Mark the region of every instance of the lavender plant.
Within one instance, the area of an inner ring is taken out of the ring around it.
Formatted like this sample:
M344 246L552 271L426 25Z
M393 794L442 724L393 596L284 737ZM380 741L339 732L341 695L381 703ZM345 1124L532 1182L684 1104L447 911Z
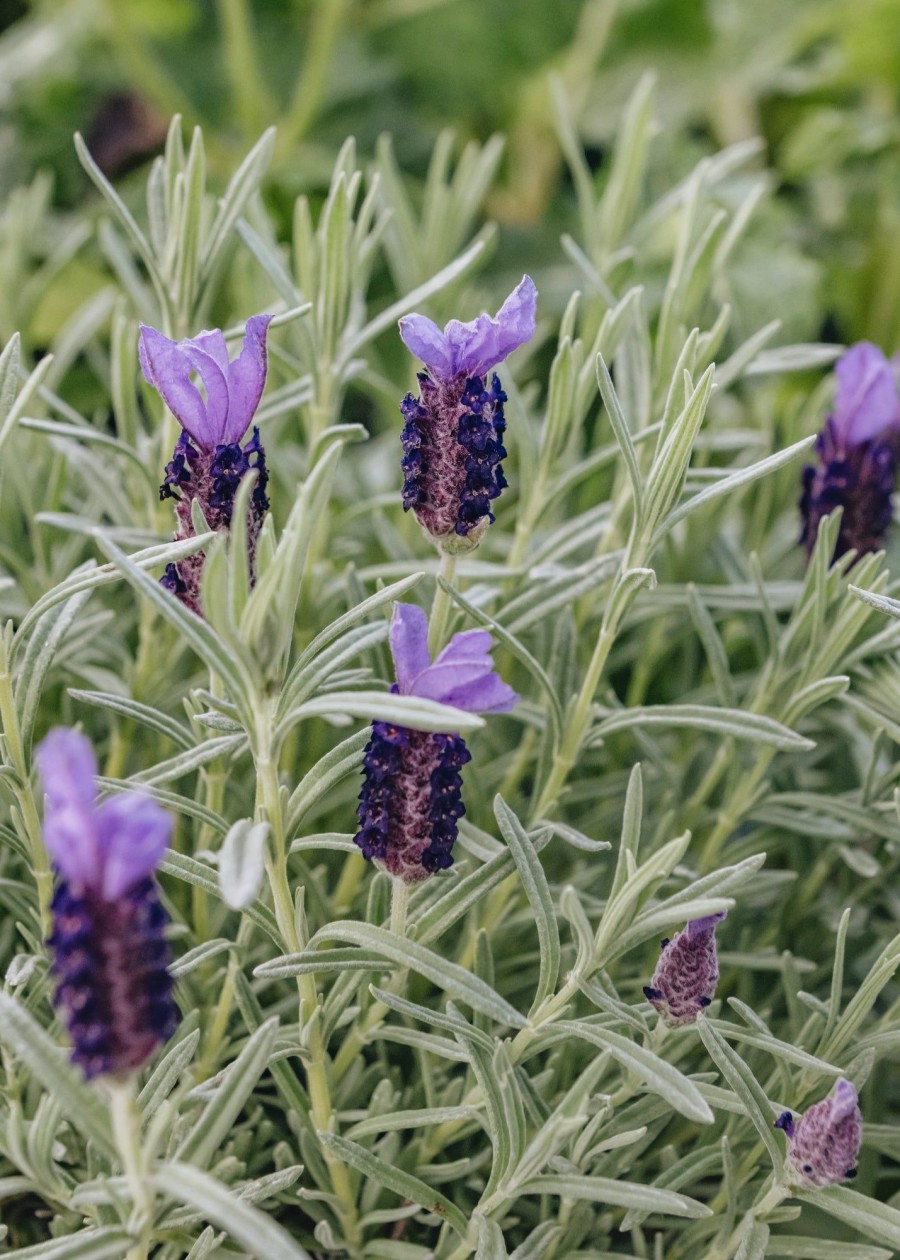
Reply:
M109 326L85 318L71 334L106 401L86 416L68 399L71 373L43 359L26 378L15 336L0 356L0 750L0 885L6 977L1 1001L0 1206L5 1253L26 1260L378 1257L388 1260L823 1257L884 1260L900 1248L892 1066L900 1036L893 882L900 844L896 798L899 613L882 552L845 552L840 511L819 511L806 564L797 507L802 461L826 420L834 346L773 344L779 324L748 330L731 274L766 182L752 144L724 149L658 196L650 90L639 86L598 192L560 93L558 125L578 196L580 227L536 289L526 277L491 319L510 279L488 273L474 211L454 217L460 187L446 157L432 168L425 220L417 220L385 150L369 172L345 145L318 217L300 197L286 243L257 195L273 137L263 137L218 202L207 187L201 134L184 153L178 120L148 180L146 212L129 210L80 146L83 163L106 201L97 239L110 271ZM92 1001L123 1034L101 1064L81 1018ZM403 507L428 513L437 493L451 505L426 540ZM395 324L428 371L417 403ZM854 399L854 422L869 440L885 428L865 397ZM161 478L178 497L177 530L157 488ZM61 724L90 731L101 773L81 735L44 732ZM502 388L485 376L507 355ZM455 320L441 333L423 309ZM400 266L403 234L417 246Z

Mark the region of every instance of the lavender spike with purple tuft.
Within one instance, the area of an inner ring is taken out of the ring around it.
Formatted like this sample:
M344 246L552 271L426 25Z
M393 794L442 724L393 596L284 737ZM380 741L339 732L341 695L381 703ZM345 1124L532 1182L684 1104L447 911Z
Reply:
M178 522L178 540L195 536L190 504L197 499L211 528L218 530L230 528L235 497L242 478L253 468L258 476L251 497L248 524L249 563L253 579L256 544L268 503L266 492L268 477L264 450L256 426L248 443L240 444L259 404L267 374L266 336L271 315L260 315L248 319L241 354L230 362L223 333L217 329L177 342L142 324L139 343L141 367L146 380L158 391L182 428L160 490L161 498L175 497ZM202 615L200 589L204 557L200 552L168 567L162 581L193 612ZM199 377L206 398L194 383L193 376Z
M818 463L804 468L800 506L803 522L801 540L810 554L815 543L820 520L840 506L843 510L834 559L853 549L859 556L881 549L892 518L897 455L900 450L900 394L894 368L877 346L864 342L852 346L836 364L837 387L834 408L816 442Z
M61 878L52 905L54 927L48 942L53 958L57 1006L72 1039L72 1059L91 1078L98 1076L122 1077L136 1070L174 1032L180 1018L172 995L173 983L168 968L171 954L163 932L168 921L152 875L169 843L171 819L152 799L133 792L96 803L96 761L89 740L70 729L52 729L36 752L45 794L44 841Z
M461 736L453 733L430 733L376 720L366 748L363 765L364 781L358 808L359 831L355 839L365 858L376 861L384 870L410 884L452 865L452 848L457 836L458 820L466 812L461 797L461 768L472 758ZM520 698L493 670L490 633L479 629L456 634L432 663L428 649L428 622L425 613L414 605L396 604L389 638L397 676L393 693L430 699L473 713L509 712Z
M862 1138L862 1120L856 1088L847 1079L839 1079L828 1096L796 1118L787 1110L775 1121L775 1127L783 1130L788 1138L786 1169L788 1181L798 1185L819 1187L840 1183L856 1176L856 1166Z
M712 1003L719 977L715 932L716 927L726 916L725 911L702 918L692 920L670 940L665 940L650 985L644 987L643 993L668 1025L675 1026L695 1022L702 1010Z
M443 332L429 319L416 313L400 320L400 335L408 349L423 361L427 370L419 374L420 396L407 395L400 406L403 417L403 510L412 510L423 529L444 552L472 550L494 518L490 506L507 484L500 464L506 453L502 438L506 427L503 408L506 398L497 375L487 373L534 334L537 291L530 277L526 275L493 318L484 313L472 322L449 321Z

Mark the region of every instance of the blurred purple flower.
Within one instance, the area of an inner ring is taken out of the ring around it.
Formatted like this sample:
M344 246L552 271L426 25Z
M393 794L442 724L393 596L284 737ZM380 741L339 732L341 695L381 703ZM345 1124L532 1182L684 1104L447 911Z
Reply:
M645 986L643 992L647 999L657 1010L667 1024L674 1026L695 1022L700 1013L714 998L719 976L715 931L717 926L726 916L725 911L710 916L689 921L684 929L662 943L662 950L649 987Z
M44 840L61 878L52 905L54 927L48 943L54 956L53 971L57 982L56 1003L67 1025L73 1045L72 1058L90 1078L99 1075L121 1076L135 1070L174 1032L178 1019L168 967L169 949L163 933L167 920L152 875L170 841L171 819L151 798L131 792L97 804L95 783L96 761L89 740L70 729L54 728L36 752L45 795Z
M809 555L815 543L820 520L840 506L843 511L834 560L852 548L859 556L880 549L892 519L892 500L900 438L900 394L894 368L878 347L864 341L851 347L836 364L837 385L834 408L816 442L817 464L804 468L800 507L803 520L802 541Z
M359 831L355 838L366 859L375 859L385 870L409 883L419 882L434 872L451 866L459 819L465 811L461 796L461 768L471 757L460 735L424 732L376 720L363 760L364 783L358 809ZM391 690L396 694L422 697L475 713L509 712L520 698L495 674L490 656L491 634L480 630L457 633L432 663L428 649L428 624L426 614L417 606L396 604L389 637L398 681Z
M856 1166L862 1138L862 1120L856 1088L846 1079L839 1079L828 1096L795 1119L790 1111L783 1112L774 1125L786 1133L788 1139L787 1160L788 1179L796 1184L819 1187L838 1183L856 1177Z
M260 315L248 319L241 353L231 362L221 330L202 332L196 337L175 342L153 328L141 325L139 345L141 366L146 380L156 389L182 427L159 496L177 499L178 539L194 537L191 502L197 499L211 528L229 529L236 495L241 480L253 468L258 474L251 498L248 525L249 558L252 578L257 538L268 503L266 492L268 476L264 452L256 426L248 443L240 444L253 418L263 392L267 370L266 336L271 315ZM168 567L162 581L193 612L201 614L200 588L204 556L199 553ZM193 381L198 377L203 393Z
M477 544L492 519L491 503L507 484L502 472L505 394L495 373L487 382L488 372L534 335L537 292L530 277L525 276L494 317L484 314L468 324L452 319L442 332L429 318L415 313L400 320L400 336L409 350L424 362L427 371L419 375L421 393L418 400L409 393L400 406L405 423L403 431L403 510L413 510L424 531L445 551L469 550Z

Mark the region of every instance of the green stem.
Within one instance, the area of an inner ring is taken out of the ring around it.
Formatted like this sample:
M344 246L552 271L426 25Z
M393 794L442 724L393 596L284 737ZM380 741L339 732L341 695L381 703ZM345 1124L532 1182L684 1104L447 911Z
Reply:
M142 1147L140 1119L137 1107L134 1078L130 1077L124 1081L112 1081L108 1083L111 1121L114 1135L135 1210L134 1226L137 1232L137 1239L128 1251L126 1260L147 1260L151 1238L154 1204L154 1197L148 1182L146 1164Z
M447 590L438 581L436 588L429 620L429 649L433 659L444 645L447 623L452 600ZM454 582L457 559L456 554L443 552L438 577L451 586Z
M287 952L299 952L307 943L299 935L287 867L287 847L277 768L271 754L268 738L271 723L266 713L257 734L257 816L269 822L273 843L267 862L267 870L272 890L276 918ZM297 976L300 1005L300 1027L307 1032L307 1087L310 1099L312 1121L316 1132L333 1132L336 1125L335 1110L332 1102L327 1052L322 1036L318 1010L319 1002L314 975ZM355 1197L346 1166L330 1152L323 1148L322 1153L328 1168L333 1192L338 1202L337 1211L349 1248L355 1250L360 1240Z
M390 931L401 937L406 937L407 914L410 892L409 885L399 877L394 877L392 881L392 890L390 924Z
M583 683L567 726L567 730L533 812L534 819L547 816L557 803L568 777L576 762L590 722L591 709L598 684L616 636L619 618L615 616L613 624L602 626Z
M334 45L339 35L349 0L323 0L312 8L313 18L306 40L306 55L289 108L279 126L279 142L282 153L290 153L306 132L314 119L322 97L331 65Z

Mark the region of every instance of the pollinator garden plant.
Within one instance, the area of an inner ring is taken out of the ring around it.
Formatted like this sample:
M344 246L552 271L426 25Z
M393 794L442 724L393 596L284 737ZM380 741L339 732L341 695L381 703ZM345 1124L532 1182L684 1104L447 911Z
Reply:
M98 197L88 251L109 277L101 312L92 297L36 363L9 337L0 360L0 889L4 990L0 997L0 1249L19 1260L293 1260L328 1256L390 1260L823 1257L886 1260L900 1249L896 1061L900 1044L897 916L900 605L889 574L894 370L878 349L783 343L777 321L749 328L735 276L769 185L756 144L741 141L664 182L649 86L638 86L601 177L589 170L560 92L556 120L577 200L558 255L508 274L492 268L485 231L460 243L458 224L477 226L498 150L468 148L463 186L443 141L421 198L403 185L386 145L367 163L346 143L322 204L299 198L286 242L259 195L274 137L263 135L218 199L207 185L202 134L185 150L177 118L139 206L127 206L77 141ZM408 291L398 260L435 256L443 265Z

